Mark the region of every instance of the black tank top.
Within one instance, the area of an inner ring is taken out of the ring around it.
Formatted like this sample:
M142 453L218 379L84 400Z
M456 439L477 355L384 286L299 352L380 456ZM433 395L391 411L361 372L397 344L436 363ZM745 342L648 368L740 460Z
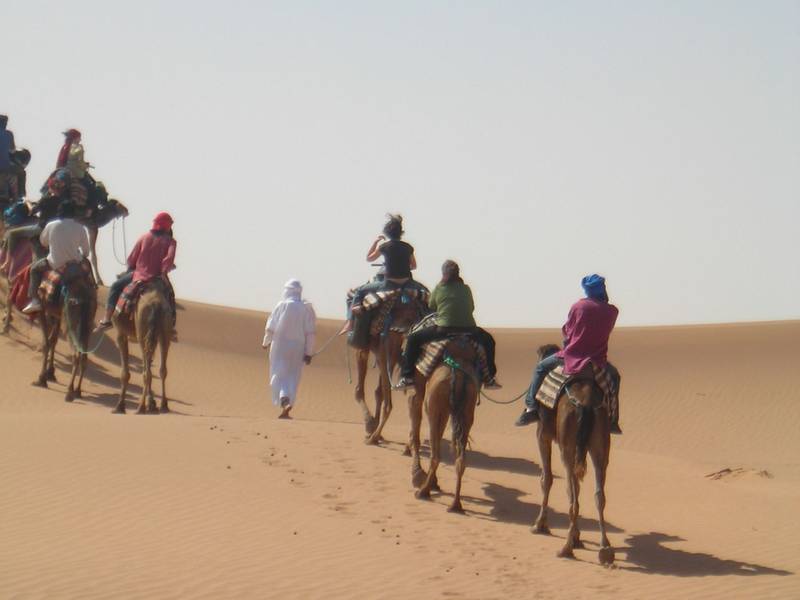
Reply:
M410 244L397 240L385 242L379 249L384 258L385 262L385 274L386 278L394 279L411 278L411 273L410 263L414 250Z

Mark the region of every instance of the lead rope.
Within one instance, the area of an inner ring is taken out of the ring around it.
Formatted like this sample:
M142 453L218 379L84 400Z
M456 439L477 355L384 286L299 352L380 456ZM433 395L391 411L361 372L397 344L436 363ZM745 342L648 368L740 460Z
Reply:
M478 387L480 396L489 401L495 404L502 405L506 405L514 403L526 395L529 388L527 388L521 393L512 399L507 401L496 400L485 393L482 388L482 384L478 381L476 377L462 368L460 364L453 359L448 355L443 360L444 363L452 369L459 370L472 378L474 382Z
M118 217L113 220L112 227L112 242L114 257L117 263L121 266L127 266L127 260L120 260L117 248L116 224L119 217ZM127 251L127 241L125 217L122 217L122 233L124 258L126 259L128 254Z

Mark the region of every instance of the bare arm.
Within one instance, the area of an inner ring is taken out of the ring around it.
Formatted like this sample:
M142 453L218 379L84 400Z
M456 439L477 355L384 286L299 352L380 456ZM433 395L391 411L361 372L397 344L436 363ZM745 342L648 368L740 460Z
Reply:
M367 254L366 260L370 263L380 257L380 248L381 244L385 241L385 237L380 234L372 244Z
M412 253L411 257L410 258L410 270L414 270L417 268L417 264L416 259L414 254Z

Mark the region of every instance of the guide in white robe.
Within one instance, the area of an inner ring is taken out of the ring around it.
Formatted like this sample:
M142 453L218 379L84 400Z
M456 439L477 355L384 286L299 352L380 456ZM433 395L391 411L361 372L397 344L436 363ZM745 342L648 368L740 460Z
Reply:
M288 398L290 406L294 405L305 357L311 357L315 338L316 318L312 305L302 299L302 287L299 281L292 279L287 282L284 288L283 299L277 304L267 320L263 343L263 347L270 347L270 380L273 404L280 406L282 398Z

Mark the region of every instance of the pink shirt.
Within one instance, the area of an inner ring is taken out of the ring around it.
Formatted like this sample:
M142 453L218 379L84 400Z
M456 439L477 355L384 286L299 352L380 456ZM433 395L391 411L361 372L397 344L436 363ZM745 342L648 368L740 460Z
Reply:
M167 273L173 268L177 243L169 234L159 235L148 232L138 239L128 258L128 267L134 270L133 281L146 281Z
M575 303L570 309L567 321L562 329L564 340L564 349L557 354L564 359L565 374L579 373L590 361L602 369L607 363L608 340L615 325L619 310L613 305L588 298L584 298Z

